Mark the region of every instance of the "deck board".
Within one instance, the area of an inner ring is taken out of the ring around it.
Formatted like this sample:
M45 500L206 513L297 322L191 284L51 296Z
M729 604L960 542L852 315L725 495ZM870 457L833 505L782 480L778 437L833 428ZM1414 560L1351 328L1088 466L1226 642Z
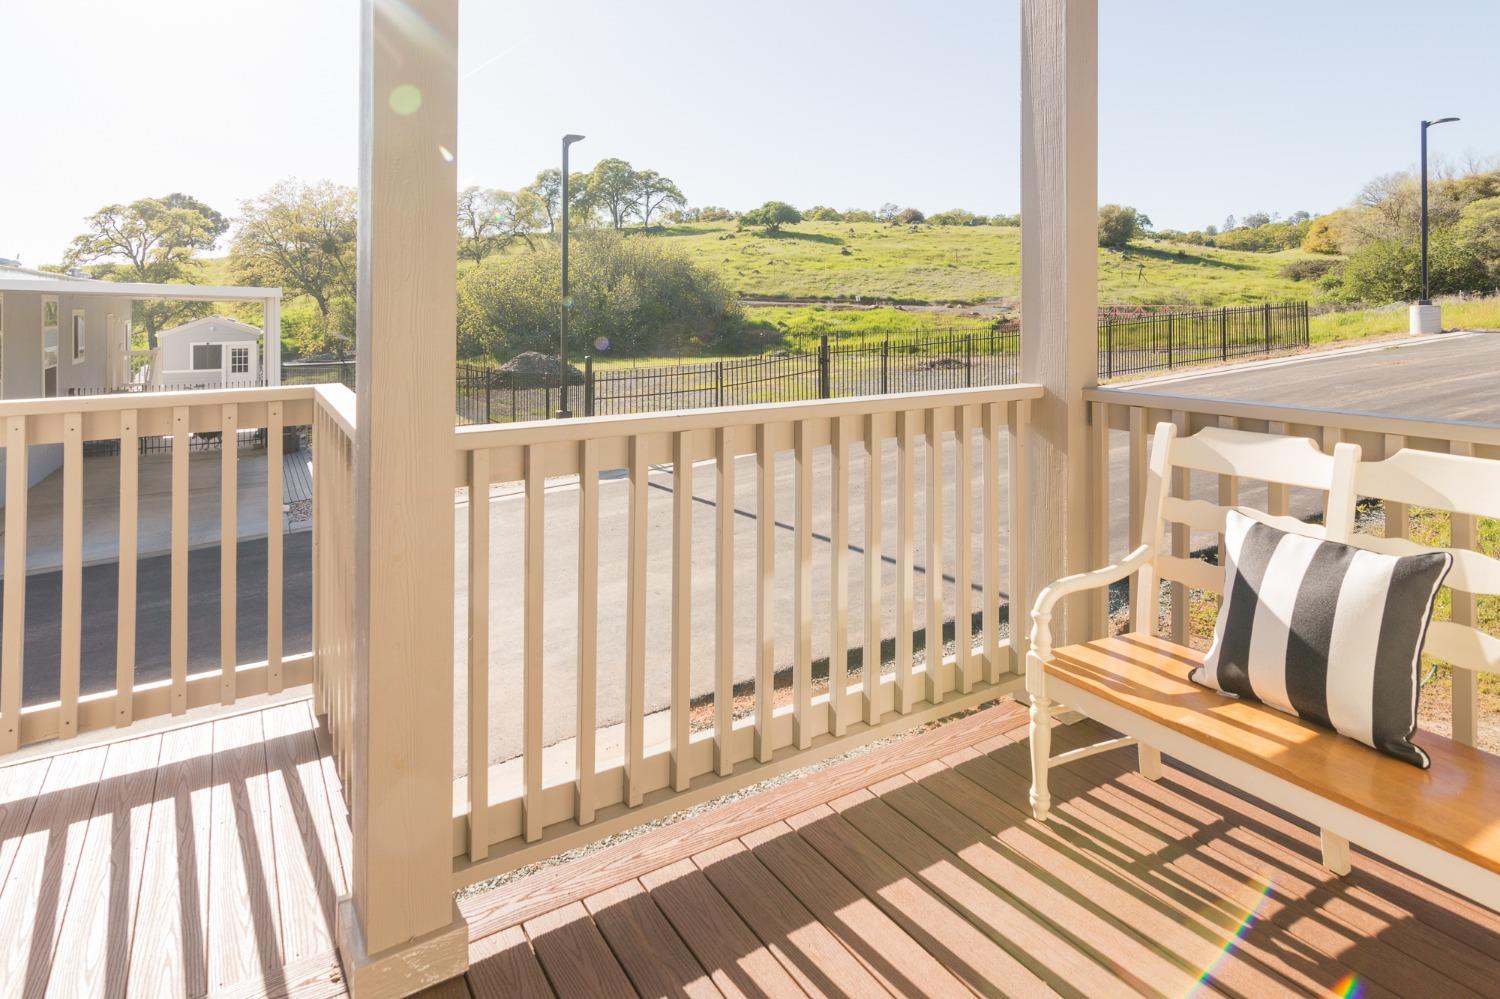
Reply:
M470 972L423 995L493 997L680 995L1199 995L1258 996L1344 994L1355 982L1366 998L1500 993L1500 916L1355 849L1352 875L1339 879L1321 869L1316 830L1169 760L1159 784L1138 776L1130 749L1101 754L1053 771L1054 817L1043 825L1029 818L1026 713L1005 701L990 709L554 867L461 903L471 927ZM348 885L350 848L342 788L329 761L327 733L305 699L0 767L0 994L203 996L342 997L346 989L332 942L334 900ZM1087 719L1054 730L1058 749L1089 743L1109 734Z

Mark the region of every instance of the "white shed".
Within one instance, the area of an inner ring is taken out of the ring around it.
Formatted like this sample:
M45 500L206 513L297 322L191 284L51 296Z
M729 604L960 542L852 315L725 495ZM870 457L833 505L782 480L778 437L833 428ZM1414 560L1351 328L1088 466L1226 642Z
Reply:
M159 348L151 383L165 389L236 388L267 384L263 371L262 330L223 316L211 316L186 323L158 334Z

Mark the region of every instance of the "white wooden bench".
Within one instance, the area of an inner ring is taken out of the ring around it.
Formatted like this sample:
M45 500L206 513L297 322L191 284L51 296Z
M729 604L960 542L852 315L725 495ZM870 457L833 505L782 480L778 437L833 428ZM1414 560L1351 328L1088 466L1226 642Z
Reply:
M1282 529L1398 555L1430 550L1410 541L1354 533L1356 497L1362 496L1486 517L1500 517L1500 462L1406 449L1381 462L1361 462L1359 448L1343 443L1327 456L1310 440L1211 428L1181 439L1171 423L1157 427L1152 447L1141 546L1116 565L1059 580L1041 593L1036 603L1026 674L1031 703L1032 809L1039 820L1049 817L1048 768L1131 743L1138 747L1140 773L1160 780L1162 752L1304 819L1322 829L1323 864L1340 875L1349 872L1349 841L1500 911L1500 756L1421 730L1414 741L1432 757L1426 771L1259 703L1228 698L1190 682L1188 675L1204 654L1155 636L1161 579L1176 580L1193 589L1221 592L1224 573L1218 565L1171 556L1161 538L1170 523L1222 534L1227 507L1168 495L1174 468L1327 490L1325 527L1237 507L1240 512ZM1049 625L1056 605L1066 595L1105 586L1133 575L1137 632L1053 650ZM1500 640L1471 627L1472 612L1432 623L1424 652L1453 666L1458 684L1477 672L1500 672ZM1051 715L1064 706L1123 733L1119 739L1051 756ZM1446 583L1467 608L1470 594L1500 594L1500 562L1473 551L1450 548L1456 561Z

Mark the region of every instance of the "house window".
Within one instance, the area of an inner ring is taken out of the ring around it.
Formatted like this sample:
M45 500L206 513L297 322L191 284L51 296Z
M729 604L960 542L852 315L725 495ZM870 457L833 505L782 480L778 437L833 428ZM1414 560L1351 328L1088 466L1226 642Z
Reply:
M58 362L59 317L60 315L58 301L55 297L45 297L42 303L42 348L43 396L50 397L56 395L56 369Z
M222 370L222 344L195 344L192 348L192 370Z
M72 314L72 361L76 364L85 360L86 339L86 333L85 314L83 310L74 310Z
M250 370L250 349L246 347L236 347L231 349L230 374L248 374Z

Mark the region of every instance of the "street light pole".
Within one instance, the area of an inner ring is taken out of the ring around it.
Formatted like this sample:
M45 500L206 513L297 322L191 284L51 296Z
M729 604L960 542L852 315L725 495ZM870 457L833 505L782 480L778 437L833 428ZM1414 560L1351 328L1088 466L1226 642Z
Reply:
M1420 131L1420 189L1421 295L1418 305L1430 305L1428 249L1429 241L1428 208L1428 179L1427 130L1434 125L1458 121L1458 117L1447 117L1434 120L1422 120Z
M572 414L569 409L569 367L567 361L567 339L568 319L571 303L569 288L568 242L569 232L569 146L586 138L582 135L568 134L562 137L561 178L560 190L561 212L561 296L559 346L559 368L560 384L559 407L555 417L562 419L570 418Z

